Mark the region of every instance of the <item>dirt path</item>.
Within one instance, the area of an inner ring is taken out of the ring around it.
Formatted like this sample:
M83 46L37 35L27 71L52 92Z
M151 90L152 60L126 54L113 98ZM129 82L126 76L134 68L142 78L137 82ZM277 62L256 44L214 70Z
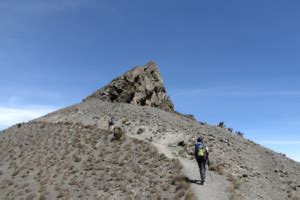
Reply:
M204 185L199 185L200 179L199 171L198 167L196 163L190 160L184 159L179 159L183 165L183 174L193 181L198 180L198 182L196 183L192 183L192 188L195 194L197 195L198 199L213 200L225 200L229 199L228 193L226 191L228 186L228 182L221 176L214 173L210 171L207 171L206 177L207 175L206 181Z
M178 158L181 162L183 166L182 172L188 179L192 180L191 186L193 191L198 199L205 200L229 200L229 193L227 190L230 184L225 177L218 175L213 172L207 171L207 179L205 185L201 185L192 182L196 180L200 180L200 176L198 167L197 163L193 160L183 159L185 158L178 157L172 153L174 149L168 146L179 138L184 138L184 134L176 133L176 134L169 132L165 132L162 137L154 137L152 144L156 146L160 153L164 153L167 157L172 158ZM147 138L153 136L153 133L150 131L146 131L140 135L132 134L128 134L128 136L139 139L147 141ZM107 124L104 118L98 121L97 125L101 128L107 129ZM125 132L130 132L135 133L140 126L137 124L133 124L133 131L128 130ZM116 126L120 126L123 124L116 124ZM89 124L90 122L86 123Z
M197 164L195 161L182 158L176 157L173 155L171 150L166 144L162 143L153 143L158 149L161 153L164 153L167 157L172 158L178 158L181 162L183 166L182 172L190 181L191 179L191 186L193 191L199 200L204 200L202 199L209 200L228 200L229 198L229 194L227 191L229 184L225 177L218 175L211 171L207 171L207 175L206 173L207 178L206 183L203 185L199 185L200 179L199 169Z

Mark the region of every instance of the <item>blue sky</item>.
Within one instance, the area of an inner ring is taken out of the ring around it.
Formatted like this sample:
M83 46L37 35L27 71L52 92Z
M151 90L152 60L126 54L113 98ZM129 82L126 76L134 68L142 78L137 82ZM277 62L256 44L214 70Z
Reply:
M286 1L280 0L254 0L250 1L232 0L225 1L219 0L206 1L202 0L177 1L113 0L29 0L25 1L12 0L0 2L0 93L0 130L14 123L31 119L53 110L79 102L86 96L112 79L134 66L144 64L151 60L156 61L162 73L168 92L175 104L178 111L195 115L200 120L214 125L223 120L227 126L244 132L246 137L285 154L294 159L300 161L300 35L300 2L295 0Z

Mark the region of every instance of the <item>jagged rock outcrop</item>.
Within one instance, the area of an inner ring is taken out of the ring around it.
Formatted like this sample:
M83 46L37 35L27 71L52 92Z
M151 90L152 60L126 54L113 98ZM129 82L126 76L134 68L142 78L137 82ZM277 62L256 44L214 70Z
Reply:
M103 88L98 90L84 100L95 99L99 99L104 101L124 103L128 103L136 105L156 107L169 112L174 112L174 106L172 102L166 92L161 75L154 61L149 63L143 66L139 66L127 72L121 76L116 78L109 84Z

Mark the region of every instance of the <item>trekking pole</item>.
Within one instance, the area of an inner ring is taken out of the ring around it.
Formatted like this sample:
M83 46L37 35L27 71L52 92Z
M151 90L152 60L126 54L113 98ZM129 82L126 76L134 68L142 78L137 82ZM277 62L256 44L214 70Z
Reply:
M211 172L209 172L210 177L212 184L213 182L213 178Z

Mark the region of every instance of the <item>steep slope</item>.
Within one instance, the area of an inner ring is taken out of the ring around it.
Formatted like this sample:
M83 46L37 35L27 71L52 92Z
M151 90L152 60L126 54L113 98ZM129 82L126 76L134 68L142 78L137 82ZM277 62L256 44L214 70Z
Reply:
M188 199L193 199L193 193L190 192L189 187L180 174L181 167L179 161L166 158L163 154L158 153L152 145L140 140L124 137L119 140L113 140L113 135L109 132L93 126L85 126L80 123L61 122L57 123L33 122L10 128L0 135L0 199L98 199L156 199L160 198L177 199L184 197Z

